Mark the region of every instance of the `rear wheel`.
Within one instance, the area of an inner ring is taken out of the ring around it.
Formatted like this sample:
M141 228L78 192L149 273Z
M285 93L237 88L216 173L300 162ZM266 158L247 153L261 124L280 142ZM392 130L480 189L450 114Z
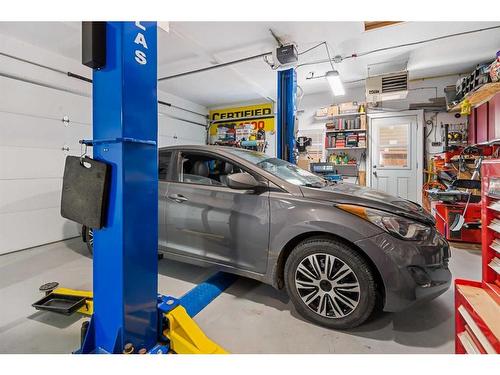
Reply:
M87 227L85 227L85 239L87 247L88 250L91 255L93 255L93 246L94 240L93 235L93 231L91 228Z
M355 327L365 322L372 313L375 307L377 296L375 279L368 263L353 249L341 242L326 237L318 237L303 241L292 251L285 265L285 282L287 291L296 309L304 318L326 327L337 329L347 329Z

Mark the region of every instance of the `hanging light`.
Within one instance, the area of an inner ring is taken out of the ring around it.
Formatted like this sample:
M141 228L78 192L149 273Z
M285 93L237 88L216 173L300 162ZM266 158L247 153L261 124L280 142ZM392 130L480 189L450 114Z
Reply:
M329 84L332 91L335 96L340 96L345 95L345 90L342 82L339 75L338 71L334 70L330 71L328 71L325 76Z

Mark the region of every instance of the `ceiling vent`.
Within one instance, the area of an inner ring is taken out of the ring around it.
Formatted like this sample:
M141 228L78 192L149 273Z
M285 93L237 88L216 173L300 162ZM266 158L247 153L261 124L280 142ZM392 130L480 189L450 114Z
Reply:
M402 72L398 72L387 74L369 77L366 80L366 98L367 102L377 102L391 100L397 100L406 99L408 92L408 74L407 70Z

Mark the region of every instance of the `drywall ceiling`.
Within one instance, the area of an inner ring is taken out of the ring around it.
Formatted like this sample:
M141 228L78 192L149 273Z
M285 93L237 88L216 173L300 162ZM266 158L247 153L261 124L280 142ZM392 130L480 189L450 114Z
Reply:
M327 41L332 55L350 56L377 49L463 32L500 25L493 22L407 22L371 31L364 32L363 22L170 22L168 32L158 29L159 64L158 68L159 78L263 53L273 50L277 44L268 29L272 29L283 40L297 43L299 53L323 41ZM369 72L387 72L406 63L412 79L465 72L478 63L492 60L499 47L500 28L416 45L383 51L345 60L334 65L346 83L347 89L361 85ZM231 66L159 82L159 89L209 107L245 101L257 101L276 98L276 73L260 58ZM80 60L80 24L76 22L48 22L38 23L0 22L0 33L16 38L76 60ZM298 82L306 95L329 91L325 79L306 80L312 72L319 77L332 68L328 62L317 63L328 58L325 48L321 47L300 56L298 72Z

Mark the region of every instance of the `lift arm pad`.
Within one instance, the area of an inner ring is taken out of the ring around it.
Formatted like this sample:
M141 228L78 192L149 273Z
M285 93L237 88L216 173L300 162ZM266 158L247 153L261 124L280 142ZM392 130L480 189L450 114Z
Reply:
M168 320L168 329L164 330L164 334L170 341L170 346L173 351L178 354L228 354L228 352L207 337L193 319L189 316L184 307L178 306L165 315Z

